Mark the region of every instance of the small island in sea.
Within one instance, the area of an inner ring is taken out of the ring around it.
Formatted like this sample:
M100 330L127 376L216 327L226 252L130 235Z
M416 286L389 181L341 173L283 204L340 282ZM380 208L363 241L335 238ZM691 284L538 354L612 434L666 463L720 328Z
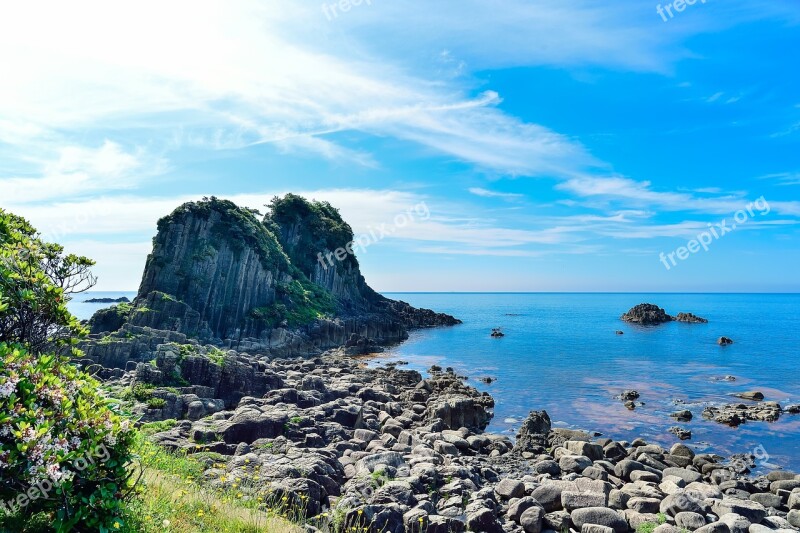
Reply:
M84 300L84 303L130 303L130 300L125 296L117 298L91 298Z

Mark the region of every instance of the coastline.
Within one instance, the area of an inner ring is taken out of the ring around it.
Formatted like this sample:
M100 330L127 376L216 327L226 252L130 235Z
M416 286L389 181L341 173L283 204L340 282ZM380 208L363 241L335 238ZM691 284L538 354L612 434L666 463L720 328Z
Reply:
M247 498L287 498L325 532L323 513L340 516L345 524L373 531L563 531L565 527L580 530L588 523L622 533L650 524L655 527L719 532L732 511L749 523L776 529L795 528L800 511L790 510L800 489L800 477L779 470L766 477L748 477L749 469L768 456L734 457L733 463L713 454L697 454L681 443L666 449L639 439L630 442L599 438L589 432L553 427L545 412L534 412L524 422L517 439L485 432L495 402L491 396L464 384L464 378L450 371L434 371L429 378L391 363L372 369L340 348L311 358L265 358L229 351L221 355L196 345L193 353L180 354L180 345L162 344L157 347L153 364L139 363L125 371L119 369L105 376L111 394L145 385L150 399L164 400L161 409L147 409L147 403L134 400L133 411L148 422L176 419L172 427L151 437L159 445L191 454L214 453L224 459L208 466L200 482L214 490L225 491L236 485ZM166 385L177 368L188 381L180 387ZM261 481L251 481L256 471Z

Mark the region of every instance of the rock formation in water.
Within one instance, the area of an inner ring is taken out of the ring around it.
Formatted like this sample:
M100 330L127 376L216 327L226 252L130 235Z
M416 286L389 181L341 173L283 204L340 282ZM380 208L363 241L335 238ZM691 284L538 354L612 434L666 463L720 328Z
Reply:
M620 318L624 321L646 325L654 325L672 321L673 317L667 314L665 310L653 304L645 304L636 305Z
M635 306L626 313L621 316L621 320L628 322L644 325L656 325L673 321L688 323L708 323L707 319L699 317L691 313L680 313L676 316L669 315L663 308L653 304L644 303Z
M229 201L212 198L185 204L159 221L152 252L148 257L138 294L124 323L127 328L146 328L183 334L188 337L230 348L284 355L311 353L348 344L353 349L375 350L377 345L398 342L408 337L408 329L457 324L460 320L383 297L368 286L360 272L358 261L352 253L336 254L336 250L352 250L353 232L335 208L324 202L311 202L292 194L273 200L263 219L257 211L239 207ZM94 317L92 333L112 332L120 327L119 312L114 317Z

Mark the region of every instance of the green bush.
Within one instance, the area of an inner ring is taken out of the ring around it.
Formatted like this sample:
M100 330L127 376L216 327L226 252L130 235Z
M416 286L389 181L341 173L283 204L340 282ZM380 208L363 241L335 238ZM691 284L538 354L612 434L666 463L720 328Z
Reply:
M150 398L147 402L148 409L162 409L166 404L166 400L159 398Z
M132 397L141 402L145 402L151 399L154 385L146 383L137 383L132 389Z
M121 506L132 483L129 466L133 458L130 449L135 435L127 420L117 415L98 391L99 383L67 362L67 358L46 354L34 355L23 346L0 343L0 506L0 522L33 516L42 512L52 513L53 525L57 531L85 530L108 531L121 527Z

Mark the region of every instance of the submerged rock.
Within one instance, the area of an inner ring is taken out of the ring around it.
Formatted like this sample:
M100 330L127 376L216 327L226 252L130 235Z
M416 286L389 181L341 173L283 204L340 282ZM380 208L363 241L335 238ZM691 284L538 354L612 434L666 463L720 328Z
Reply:
M764 394L758 391L749 391L747 392L739 393L734 396L743 399L755 401L761 401L765 399Z
M680 411L674 412L669 416L679 421L691 421L694 415L688 410L682 410Z
M675 435L681 440L688 440L692 438L692 434L690 430L676 426L669 428L669 432Z

